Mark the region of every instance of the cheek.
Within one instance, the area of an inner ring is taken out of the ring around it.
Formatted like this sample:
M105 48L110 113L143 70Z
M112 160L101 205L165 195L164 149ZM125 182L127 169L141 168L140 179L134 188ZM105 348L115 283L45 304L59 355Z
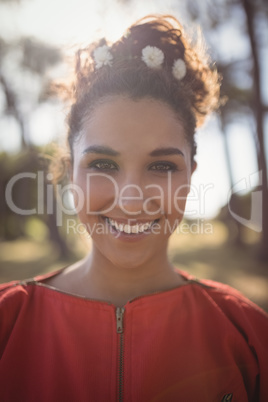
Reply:
M191 184L187 183L185 184L181 184L173 187L172 190L172 196L171 203L173 211L179 213L177 214L182 215L184 214L185 206L188 194L190 190L190 185Z
M190 190L190 183L185 173L181 176L172 178L162 186L163 200L163 207L165 214L170 215L175 215L176 217L180 217L184 214L185 206L188 194Z
M107 175L98 173L83 174L78 175L74 181L74 183L76 190L74 193L74 201L77 208L79 205L79 211L83 210L84 213L89 214L92 212L99 212L112 206L116 197L118 191L118 187L116 181L111 177Z

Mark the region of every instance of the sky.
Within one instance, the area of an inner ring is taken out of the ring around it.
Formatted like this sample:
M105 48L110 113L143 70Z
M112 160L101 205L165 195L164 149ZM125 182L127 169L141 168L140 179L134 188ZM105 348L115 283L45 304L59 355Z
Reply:
M179 10L177 0L137 0L128 2L111 0L55 0L23 0L19 3L0 8L0 36L8 40L17 38L21 36L30 36L59 47L65 52L71 52L77 44L85 44L104 36L111 40L116 40L131 23L149 13L171 13L187 25L187 15L184 7L187 0L181 0ZM205 198L204 205L196 201L188 201L186 209L190 218L195 210L199 218L210 218L216 215L220 207L228 201L228 195L230 191L230 182L226 163L224 138L218 124L218 120L214 116L197 134L198 151L197 156L198 170L194 173L192 183L195 191L202 192ZM257 164L255 156L252 151L255 147L250 124L246 121L231 124L227 134L227 146L231 155L231 161L234 174L234 182L237 183L257 171ZM33 142L37 144L44 144L56 139L65 129L64 121L65 113L60 104L44 104L32 114L27 125ZM227 61L235 60L238 51L242 56L247 57L249 52L249 43L238 33L239 25L230 21L224 32L216 32L211 41L215 45L215 49L220 48L221 58ZM11 120L4 119L0 121L0 150L15 151L19 148L17 127ZM206 13L204 9L199 22L201 26L206 23ZM204 5L203 0L199 0L198 5ZM3 102L0 95L0 109ZM33 85L25 81L24 85ZM213 0L207 0L208 4Z

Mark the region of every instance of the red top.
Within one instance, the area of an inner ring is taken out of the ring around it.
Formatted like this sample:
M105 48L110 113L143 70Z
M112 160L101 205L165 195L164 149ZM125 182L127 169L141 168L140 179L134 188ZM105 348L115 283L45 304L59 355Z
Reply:
M36 281L14 282L0 286L0 389L1 401L54 402L82 401L107 402L114 401L137 402L194 402L232 401L268 401L268 316L259 308L230 287L210 281L198 282L190 279L190 275L182 274L189 279L186 285L169 290L140 297L128 302L123 309L117 309L114 305L61 292L41 283L46 276L38 277Z

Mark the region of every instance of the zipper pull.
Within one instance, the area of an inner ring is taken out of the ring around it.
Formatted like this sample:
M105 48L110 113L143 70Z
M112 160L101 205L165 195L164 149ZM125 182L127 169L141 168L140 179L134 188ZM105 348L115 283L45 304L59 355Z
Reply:
M123 317L125 309L120 307L117 307L116 310L116 321L117 329L117 333L123 333Z

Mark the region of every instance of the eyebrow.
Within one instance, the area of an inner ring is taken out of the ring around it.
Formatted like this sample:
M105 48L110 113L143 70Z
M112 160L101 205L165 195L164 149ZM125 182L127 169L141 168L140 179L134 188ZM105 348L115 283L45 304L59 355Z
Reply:
M88 147L83 151L83 154L87 154L91 153L102 154L112 156L120 156L119 152L118 152L111 148L107 146L97 145L92 145ZM149 155L149 156L154 157L164 156L173 155L180 155L184 156L183 152L178 148L169 147L167 148L158 148L152 151Z
M119 154L120 153L107 146L97 145L93 145L88 147L81 153L85 154L94 153L99 154L103 154L111 156L118 156Z
M155 157L171 155L182 155L184 158L184 155L182 151L178 148L169 147L167 148L158 148L151 152L150 155L151 156Z

